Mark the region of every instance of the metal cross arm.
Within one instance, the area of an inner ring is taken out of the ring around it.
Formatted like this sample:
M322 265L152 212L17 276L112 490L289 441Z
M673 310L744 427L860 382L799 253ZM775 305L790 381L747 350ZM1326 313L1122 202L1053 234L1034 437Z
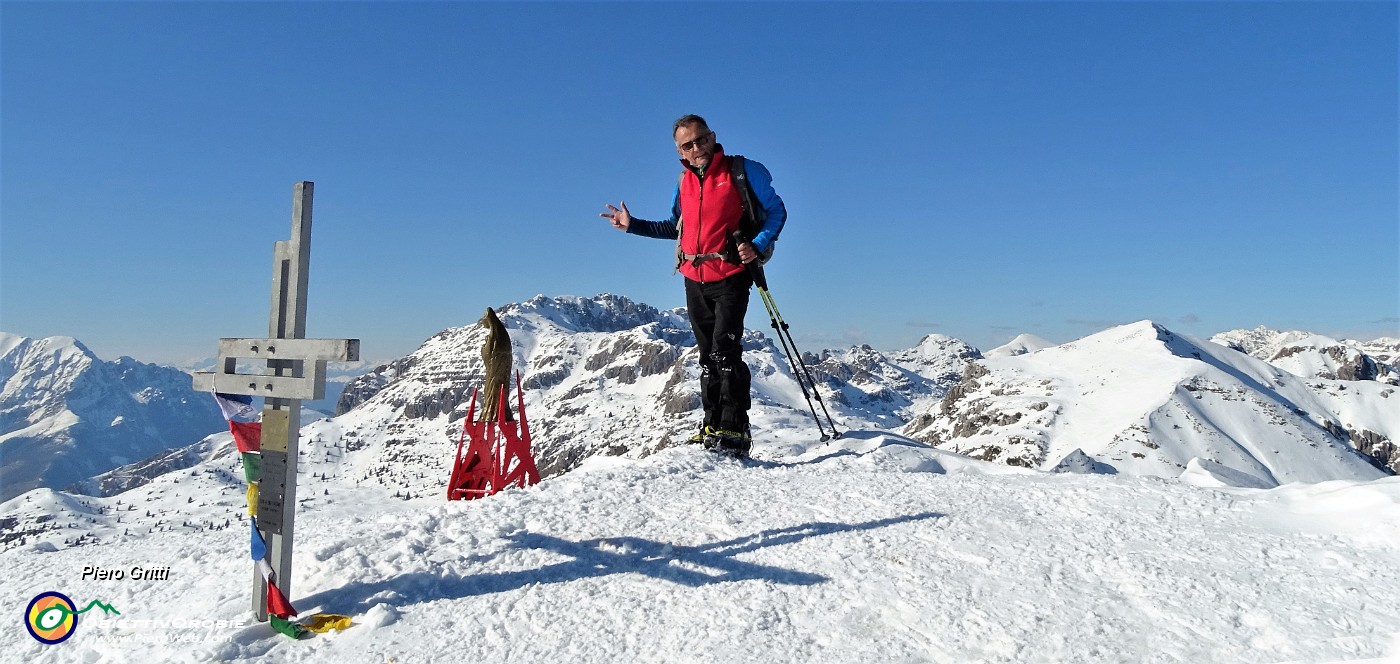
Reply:
M287 399L317 400L324 398L327 361L357 361L359 357L359 339L262 339L224 338L219 341L218 365L220 372L195 372L193 385L196 390ZM248 359L287 362L294 375L237 374L235 368L238 359ZM312 372L296 371L296 363L312 362Z

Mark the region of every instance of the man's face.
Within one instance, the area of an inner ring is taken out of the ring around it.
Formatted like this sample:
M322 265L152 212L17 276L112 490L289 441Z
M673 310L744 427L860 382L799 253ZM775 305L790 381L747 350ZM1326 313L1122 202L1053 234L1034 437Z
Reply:
M675 131L674 139L677 146L678 154L692 166L701 167L707 166L713 157L716 145L714 133L698 123L694 123L682 126Z

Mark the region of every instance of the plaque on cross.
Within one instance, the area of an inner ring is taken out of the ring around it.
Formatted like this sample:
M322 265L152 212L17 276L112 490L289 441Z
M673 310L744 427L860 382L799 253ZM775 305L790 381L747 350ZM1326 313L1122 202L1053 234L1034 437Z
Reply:
M305 339L305 329L313 182L298 182L294 187L291 239L275 242L269 338L227 338L219 340L218 371L194 373L194 388L227 394L260 396L266 399L262 415L261 472L256 509L257 527L268 546L269 562L281 593L290 597L292 548L295 516L298 443L301 401L324 398L327 362L359 360L359 339ZM267 589L261 573L254 572L253 608L259 621L267 620ZM266 360L267 371L256 374L237 374L238 359Z

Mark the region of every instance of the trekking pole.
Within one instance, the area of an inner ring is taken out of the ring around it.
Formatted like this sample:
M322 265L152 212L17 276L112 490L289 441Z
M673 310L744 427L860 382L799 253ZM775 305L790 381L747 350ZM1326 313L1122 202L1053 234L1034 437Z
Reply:
M818 415L808 388L809 380L804 378L804 375L794 358L800 357L794 346L791 350L788 341L783 335L775 311L771 306L768 298L764 296L767 289L763 286L758 286L760 295L770 319L770 323L782 347L783 351L789 362L790 368L801 389L821 436L820 440L824 442L830 439L825 430ZM811 385L811 393L816 393L817 399L820 402L820 394L816 392L815 384ZM833 426L833 435L840 437Z
M831 438L839 439L841 435L823 401L814 379L790 333L789 325L782 318L768 289L765 275L761 264L756 261L751 261L745 265L756 286L769 317L771 326L774 330L788 358L790 366L808 404L815 423L817 424L823 443ZM816 397L816 401L820 406L832 431L831 436L827 435L812 401L812 396ZM736 243L744 242L740 233L736 231L733 236ZM807 386L811 385L810 396Z
M816 386L815 379L792 338L788 324L782 318L776 307L776 303L768 289L762 288L759 295L766 300L767 306L771 308L774 318L781 327L781 331L792 345L793 354L795 355L808 383L812 386L812 392L823 412L831 429L833 438L840 438L841 436Z

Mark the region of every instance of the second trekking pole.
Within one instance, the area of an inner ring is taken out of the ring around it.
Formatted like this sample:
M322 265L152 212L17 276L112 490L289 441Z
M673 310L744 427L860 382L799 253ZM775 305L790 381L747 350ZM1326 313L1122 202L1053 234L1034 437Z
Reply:
M817 388L814 378L798 350L790 332L789 325L783 320L769 291L762 265L755 259L745 265L759 293L760 297L769 316L771 325L782 346L794 375L797 380L811 411L814 421L817 425L823 442L841 436ZM831 435L828 436L812 400L814 396L831 429ZM736 245L745 241L737 230L733 236Z

